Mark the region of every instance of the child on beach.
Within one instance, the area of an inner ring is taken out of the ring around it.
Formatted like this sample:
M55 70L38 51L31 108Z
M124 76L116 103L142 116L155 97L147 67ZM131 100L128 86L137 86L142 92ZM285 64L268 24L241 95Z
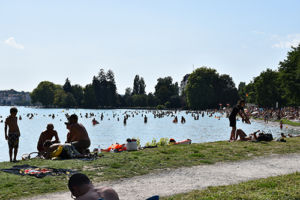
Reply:
M10 115L6 118L5 123L5 139L8 141L9 151L10 162L16 162L16 159L18 151L19 139L20 135L20 131L18 126L17 121L18 120L16 116L18 111L17 108L14 107L10 109ZM14 158L12 161L12 153L14 149ZM7 131L7 127L8 129L8 134Z

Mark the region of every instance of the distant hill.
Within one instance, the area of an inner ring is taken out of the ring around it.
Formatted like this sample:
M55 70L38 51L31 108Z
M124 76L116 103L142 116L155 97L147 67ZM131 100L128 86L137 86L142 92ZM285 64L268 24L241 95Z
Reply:
M27 106L31 104L30 92L23 92L25 91L19 92L12 89L10 90L0 90L0 105L6 105L10 106L15 105Z

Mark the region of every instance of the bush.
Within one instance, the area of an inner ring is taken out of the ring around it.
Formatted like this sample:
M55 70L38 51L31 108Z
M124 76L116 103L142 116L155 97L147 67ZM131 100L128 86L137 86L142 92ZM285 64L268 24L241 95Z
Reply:
M163 105L159 105L155 108L159 110L165 109L165 106Z

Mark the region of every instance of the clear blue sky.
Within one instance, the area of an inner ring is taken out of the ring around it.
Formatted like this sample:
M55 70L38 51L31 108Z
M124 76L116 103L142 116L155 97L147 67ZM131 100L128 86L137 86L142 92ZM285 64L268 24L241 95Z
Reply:
M91 1L87 0L77 1L73 0L67 1L36 1L24 0L16 1L0 1L0 89L12 89L30 91L35 88L40 81L48 80L62 85L68 76L72 84L78 83L84 86L92 81L92 77L97 74L100 68L112 69L115 74L118 92L123 94L126 87L132 87L134 75L138 74L146 79L146 92L153 92L158 77L172 76L174 81L180 82L184 74L192 72L193 67L208 66L216 69L220 73L230 74L237 85L241 81L249 82L254 77L267 68L276 69L280 60L284 59L291 46L300 43L300 1L284 0L215 1L187 0L149 0Z

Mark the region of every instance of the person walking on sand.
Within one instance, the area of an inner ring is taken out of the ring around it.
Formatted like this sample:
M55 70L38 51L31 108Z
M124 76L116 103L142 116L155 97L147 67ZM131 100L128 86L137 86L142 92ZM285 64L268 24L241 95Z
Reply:
M250 124L250 122L244 111L245 102L244 100L240 100L238 104L234 107L229 117L230 127L232 127L230 138L230 141L238 139L237 138L236 134L235 136L236 128L236 118L237 114L239 114L245 122Z
M18 111L16 107L12 107L10 110L10 115L6 118L5 123L5 139L8 141L9 151L10 162L16 162L16 159L18 151L19 142L20 132L17 122L18 118L16 116ZM14 149L14 158L12 161L12 155ZM8 127L8 131L7 133L7 129Z

